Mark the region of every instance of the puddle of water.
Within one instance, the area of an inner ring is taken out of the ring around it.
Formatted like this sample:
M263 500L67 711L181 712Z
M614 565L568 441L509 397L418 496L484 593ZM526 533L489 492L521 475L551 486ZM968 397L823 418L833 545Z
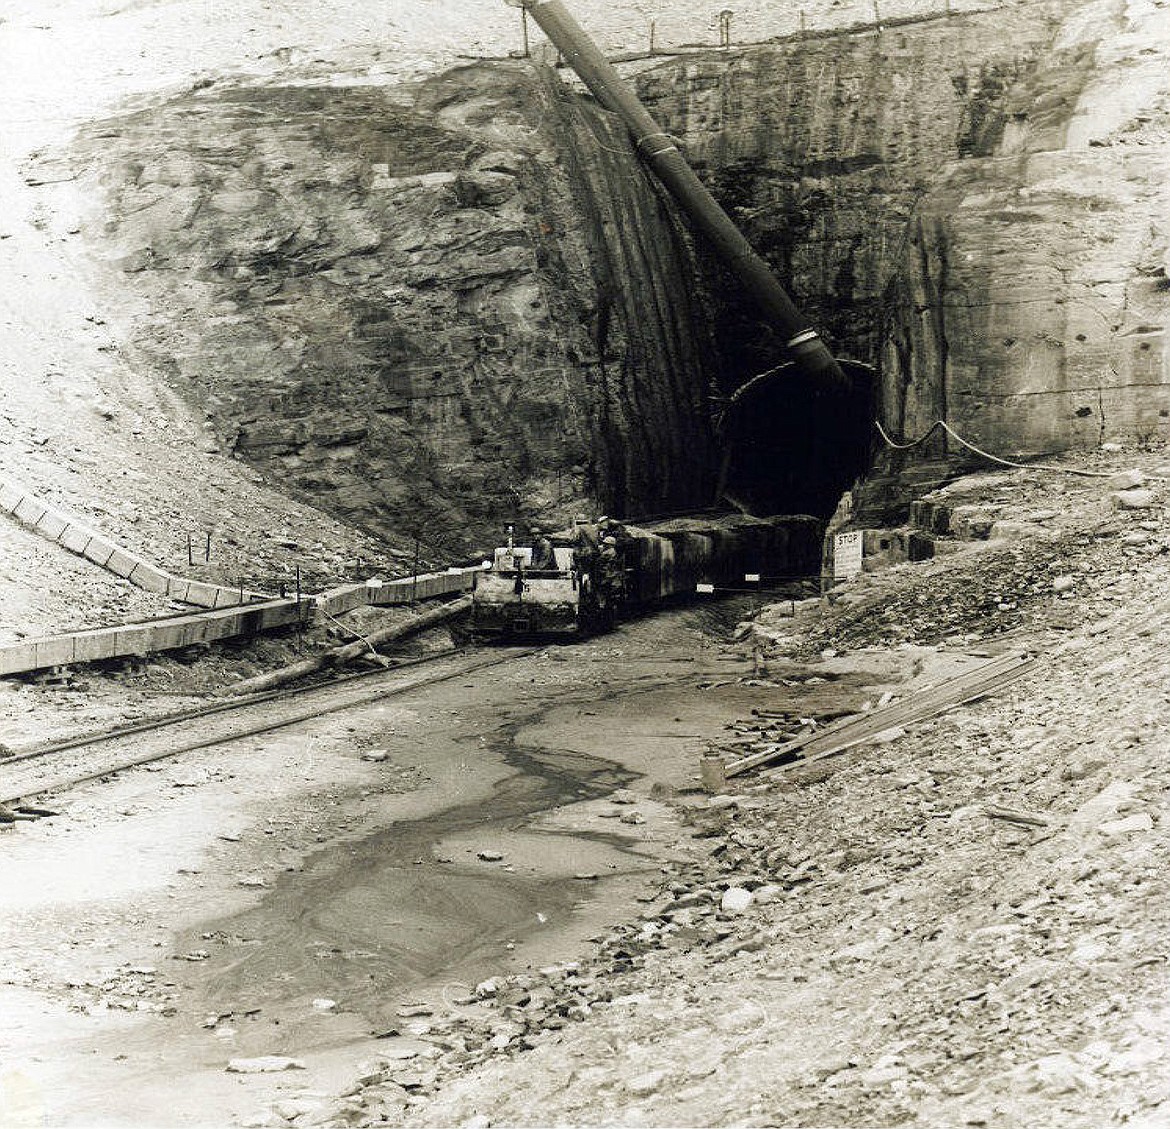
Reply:
M266 1015L305 1016L314 997L334 998L378 1028L395 1025L395 1007L407 990L431 981L471 983L504 969L536 934L551 935L574 919L582 898L597 891L572 877L576 869L613 873L645 870L650 861L623 850L621 836L527 829L530 818L569 803L601 797L628 783L635 775L606 760L579 751L517 747L514 734L541 713L503 727L481 744L478 736L462 739L476 744L476 758L498 757L517 771L497 783L488 798L460 804L418 820L397 822L360 841L334 844L307 860L301 872L285 874L257 907L201 928L223 941L200 970L209 1011L242 1011L259 1007ZM507 842L506 862L478 862L470 843L484 845ZM596 932L614 913L600 897L582 912ZM192 947L208 944L194 937Z

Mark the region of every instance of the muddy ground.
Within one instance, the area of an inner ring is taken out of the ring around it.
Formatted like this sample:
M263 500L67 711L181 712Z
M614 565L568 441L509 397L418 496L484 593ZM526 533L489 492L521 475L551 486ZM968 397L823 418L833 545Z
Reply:
M8 830L4 844L4 1082L9 1120L42 1114L51 1125L226 1125L295 1093L344 1089L369 1057L431 1048L401 1041L430 1031L426 1018L492 977L521 973L592 952L588 940L635 913L661 880L661 867L687 861L697 849L671 796L692 794L700 749L771 688L743 685L751 661L723 651L709 632L719 618L683 610L586 644L556 648L354 711L130 772L45 801L61 815ZM285 1074L227 1074L230 1059L294 1055L306 1068Z
M4 1082L13 1119L42 1109L59 1125L858 1125L1160 1126L1166 1120L1166 909L1165 632L1170 554L1163 478L1151 478L1140 509L1118 509L1109 481L1011 472L972 479L955 489L1006 523L990 542L953 543L936 561L874 573L837 590L832 605L768 608L728 643L739 608L680 610L311 725L89 786L58 799L61 815L5 833L5 988ZM890 732L841 756L739 776L713 798L696 789L699 756L712 747L733 754L778 712L788 726L880 704L1008 651L1036 654L1035 669L989 698ZM1080 466L1105 475L1125 460L1158 472L1164 455L1123 452ZM296 1060L287 1072L234 1074L228 1063L267 1055Z

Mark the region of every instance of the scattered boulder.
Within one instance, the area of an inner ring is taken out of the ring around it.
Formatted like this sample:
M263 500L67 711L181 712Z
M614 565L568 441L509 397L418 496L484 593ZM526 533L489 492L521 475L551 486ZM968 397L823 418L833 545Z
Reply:
M752 892L741 887L728 887L721 897L720 907L723 912L734 914L742 913L749 907L753 900Z
M1110 497L1111 503L1114 509L1127 510L1149 509L1155 505L1155 496L1152 490L1146 489L1133 489L1114 492Z
M238 1058L230 1060L226 1068L227 1072L244 1074L267 1073L273 1073L291 1070L305 1070L305 1064L301 1061L293 1058L282 1056L270 1055L251 1058Z
M1142 471L1135 468L1122 471L1113 475L1107 480L1107 484L1110 489L1116 491L1128 491L1145 485L1147 480L1146 476Z

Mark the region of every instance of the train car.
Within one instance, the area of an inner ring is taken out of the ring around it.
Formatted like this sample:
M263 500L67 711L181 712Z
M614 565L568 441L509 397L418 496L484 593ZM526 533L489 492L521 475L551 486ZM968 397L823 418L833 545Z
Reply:
M508 637L587 634L610 627L615 621L670 599L694 593L702 586L742 589L747 575L790 578L817 575L820 565L823 525L818 519L799 515L760 519L738 514L714 518L688 518L623 528L614 547L616 560L605 563L573 529L554 536L557 569L531 570L532 548L511 546L497 549L488 567L475 578L471 630L482 637Z
M482 636L522 636L556 634L574 634L579 631L582 614L581 585L590 583L576 566L574 550L566 547L554 547L557 568L553 570L531 570L532 547L510 546L496 549L489 567L475 576L471 620L472 632Z

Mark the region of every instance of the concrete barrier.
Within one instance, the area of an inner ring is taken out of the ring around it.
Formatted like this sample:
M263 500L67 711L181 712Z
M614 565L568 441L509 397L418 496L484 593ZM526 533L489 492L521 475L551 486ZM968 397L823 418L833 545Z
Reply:
M169 595L176 600L208 608L235 606L269 598L267 594L245 590L241 596L240 588L192 581L170 574L133 554L66 513L55 508L13 479L0 476L0 509L44 537L149 591Z
M255 592L183 578L158 568L36 497L12 479L0 475L0 509L52 541L147 590L209 610L122 626L88 629L0 647L0 676L72 664L177 649L199 643L252 634L311 620L318 611L334 617L364 605L393 606L471 590L478 567L460 567L409 577L341 586L299 601L293 598L274 598Z

